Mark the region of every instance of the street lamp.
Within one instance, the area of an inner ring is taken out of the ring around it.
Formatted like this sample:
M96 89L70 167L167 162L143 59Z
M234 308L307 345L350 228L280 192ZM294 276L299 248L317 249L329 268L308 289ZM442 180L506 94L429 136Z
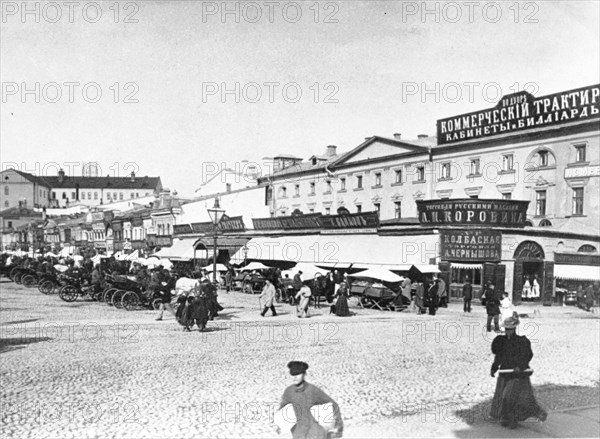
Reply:
M217 237L218 225L224 216L225 210L220 208L219 199L217 195L214 201L214 205L212 208L208 208L207 211L214 226L213 254L213 280L216 284L217 279L216 274L217 244Z

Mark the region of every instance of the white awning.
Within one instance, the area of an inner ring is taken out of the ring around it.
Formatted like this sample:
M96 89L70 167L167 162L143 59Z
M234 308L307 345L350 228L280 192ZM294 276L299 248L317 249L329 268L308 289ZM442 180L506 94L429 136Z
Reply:
M454 263L454 262L451 264L451 268L467 269L471 269L482 270L483 267L482 264L478 264L460 263Z
M440 271L437 265L416 264L414 265L413 265L420 273L424 274L439 273Z
M160 258L164 258L180 260L189 260L194 258L194 244L197 239L195 238L186 238L178 240L174 239L171 247L166 247L162 249L153 255Z
M600 281L600 266L592 266L570 265L554 265L554 277L560 279L573 280Z

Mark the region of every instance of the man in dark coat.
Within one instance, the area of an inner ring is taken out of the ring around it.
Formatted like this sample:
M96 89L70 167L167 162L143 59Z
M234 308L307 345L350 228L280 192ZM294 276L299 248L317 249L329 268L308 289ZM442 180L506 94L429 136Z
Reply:
M488 282L485 289L484 294L485 299L486 303L487 321L487 331L491 332L491 325L492 319L494 322L494 329L496 332L500 332L499 324L500 308L500 300L495 290L495 286L492 282Z
M465 313L471 313L472 290L472 285L470 281L469 277L467 277L463 286L462 293L463 293L464 305L463 309Z
M279 408L280 410L288 404L292 404L296 418L296 423L291 431L293 439L326 439L336 437L341 437L343 432L343 423L339 407L335 401L319 388L305 381L306 370L308 369L308 364L298 361L292 361L287 364L293 377L294 383L285 389ZM313 416L311 412L311 407L321 405L331 403L333 407L334 429L329 432L322 427Z
M426 303L429 310L429 315L435 315L439 304L438 287L438 283L434 280L429 286L426 297Z

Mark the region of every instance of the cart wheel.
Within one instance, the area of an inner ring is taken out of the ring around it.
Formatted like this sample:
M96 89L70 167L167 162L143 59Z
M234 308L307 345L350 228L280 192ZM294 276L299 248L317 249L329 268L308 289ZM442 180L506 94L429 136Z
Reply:
M118 290L113 294L111 302L115 308L120 309L122 308L121 300L123 296L126 292L125 290Z
M30 274L29 274L22 277L21 282L24 286L29 288L35 286L36 284L36 280L34 276Z
M110 288L106 290L105 291L103 295L103 300L107 305L112 306L112 300L113 294L118 290L114 288Z
M158 310L159 309L161 304L162 304L162 299L158 298L154 298L151 303L154 310Z
M18 273L19 269L18 267L13 267L10 272L9 277L13 282L16 282L15 279L16 274Z
M14 275L14 279L13 279L16 284L21 284L22 273L18 272Z
M133 292L129 291L124 294L121 300L122 307L128 311L130 311L136 309L139 305L139 298L137 294Z
M43 282L37 287L42 294L49 295L54 293L55 286L54 282L50 281L51 280L47 280Z
M60 289L59 293L59 297L64 301L68 302L72 302L76 300L79 294L79 293L76 287L72 285L65 285Z

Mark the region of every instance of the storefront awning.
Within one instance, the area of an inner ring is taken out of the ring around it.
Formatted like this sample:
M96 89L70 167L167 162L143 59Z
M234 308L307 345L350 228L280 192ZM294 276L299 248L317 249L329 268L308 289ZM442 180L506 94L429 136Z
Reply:
M194 244L197 238L185 238L181 239L174 239L172 247L167 247L162 249L158 252L153 255L160 258L164 258L182 260L190 260L194 258Z
M483 267L482 264L478 264L460 263L456 263L452 262L451 268L467 269L471 269L482 270Z
M560 279L571 280L600 281L600 266L567 265L554 265L554 277Z

